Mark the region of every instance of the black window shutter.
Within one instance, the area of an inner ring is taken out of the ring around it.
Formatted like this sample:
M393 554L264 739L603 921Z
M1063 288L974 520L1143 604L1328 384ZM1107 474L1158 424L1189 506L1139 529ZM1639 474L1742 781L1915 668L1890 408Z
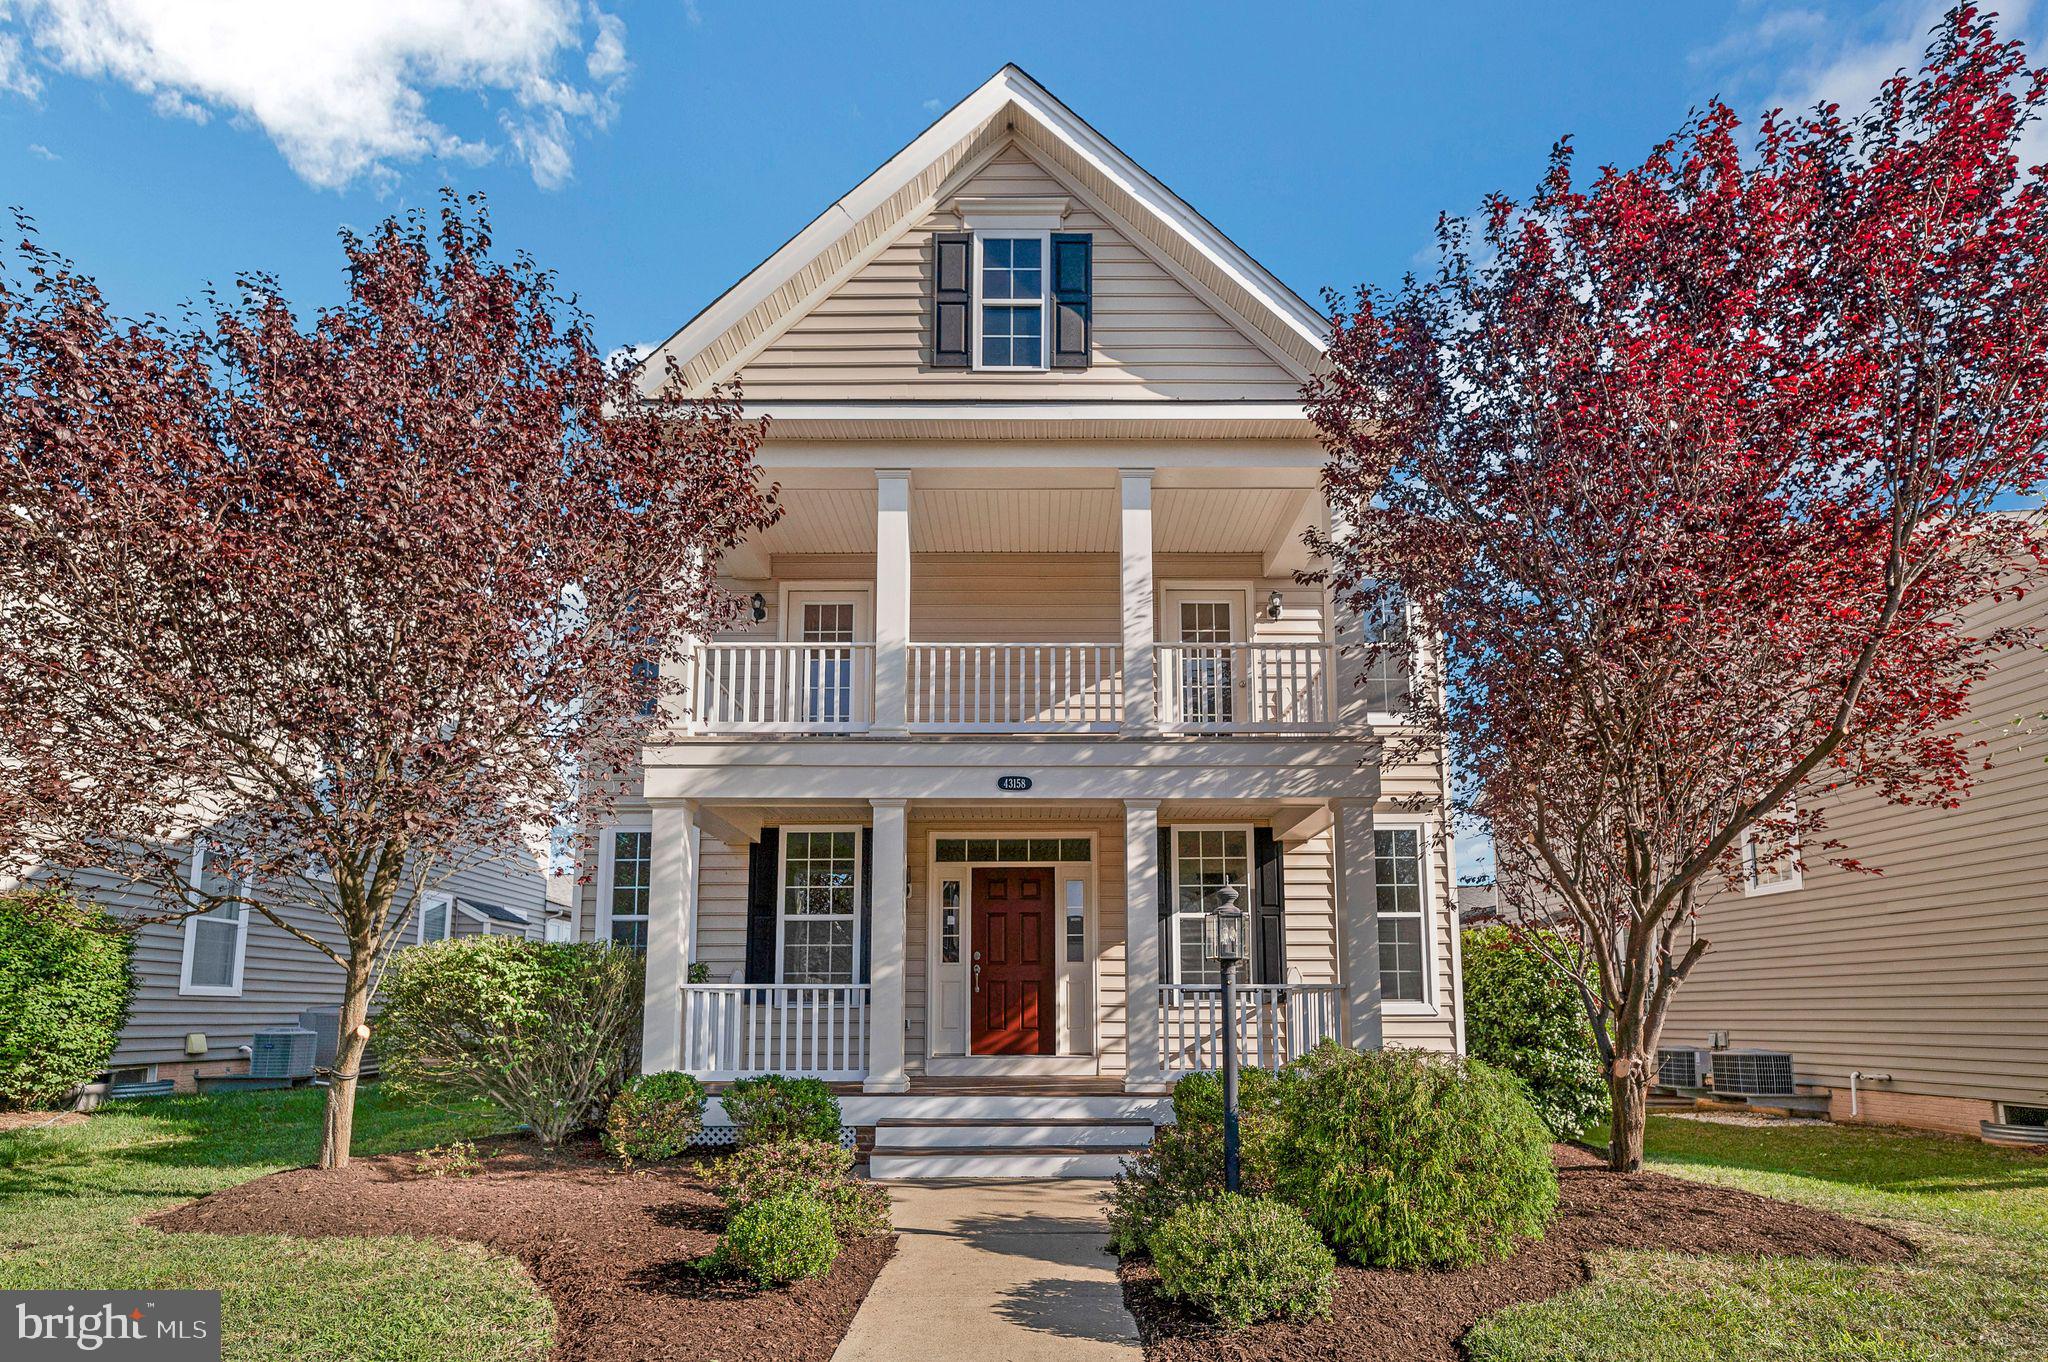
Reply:
M780 834L778 828L763 828L759 838L749 849L746 950L746 982L772 985L776 977L775 953L777 930L776 912L778 891Z
M1090 366L1092 342L1092 235L1083 233L1064 233L1051 236L1053 323L1051 329L1051 368L1080 369Z
M1158 829L1158 899L1160 975L1158 982L1169 982L1175 977L1176 965L1172 959L1173 941L1171 922L1174 910L1172 853L1173 843L1172 828L1162 824Z
M1255 981L1264 984L1281 984L1285 982L1283 855L1281 847L1270 828L1254 828L1254 861Z
M970 311L972 304L972 234L941 232L933 234L932 284L930 318L933 368L968 368L972 367Z
M860 860L861 890L859 903L858 946L859 964L857 982L863 984L871 982L872 902L872 881L874 836L872 827L861 829Z

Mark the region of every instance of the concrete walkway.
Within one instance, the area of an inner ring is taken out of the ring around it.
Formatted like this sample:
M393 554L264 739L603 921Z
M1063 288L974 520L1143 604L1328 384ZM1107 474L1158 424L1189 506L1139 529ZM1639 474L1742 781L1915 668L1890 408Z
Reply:
M1107 1229L1097 1198L1107 1184L1089 1179L1033 1182L907 1183L890 1187L899 1239L897 1254L883 1269L834 1356L834 1362L1087 1362L1092 1359L1138 1362L1142 1356L1135 1322L1123 1306L1115 1259L1106 1250Z

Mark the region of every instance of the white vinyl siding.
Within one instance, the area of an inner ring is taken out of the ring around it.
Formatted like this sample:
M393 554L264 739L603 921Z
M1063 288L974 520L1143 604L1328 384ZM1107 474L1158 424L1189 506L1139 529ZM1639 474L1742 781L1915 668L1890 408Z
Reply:
M935 370L929 369L928 298L932 232L959 230L960 221L949 212L935 211L881 251L740 369L749 402L846 397L876 399L1014 399L1060 395L1298 402L1301 378L1268 355L1244 330L1161 265L1120 227L1070 191L1014 143L973 175L948 186L945 197L1069 197L1071 210L1059 229L1093 236L1092 350L1087 369Z

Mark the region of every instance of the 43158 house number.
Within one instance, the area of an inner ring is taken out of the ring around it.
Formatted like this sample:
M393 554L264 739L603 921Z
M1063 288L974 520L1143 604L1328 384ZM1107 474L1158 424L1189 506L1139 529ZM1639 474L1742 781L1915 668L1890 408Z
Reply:
M1031 789L1034 784L1031 777L1020 775L1003 775L998 778L996 783L999 790L1008 791L1026 791Z

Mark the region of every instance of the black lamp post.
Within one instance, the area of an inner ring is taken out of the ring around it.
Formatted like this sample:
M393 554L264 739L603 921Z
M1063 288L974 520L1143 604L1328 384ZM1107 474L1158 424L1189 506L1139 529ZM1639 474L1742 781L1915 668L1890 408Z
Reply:
M1218 963L1221 981L1222 1062L1224 1091L1224 1169L1226 1190L1235 1194L1240 1188L1238 1090L1239 1064L1236 1030L1236 969L1246 956L1245 911L1238 905L1239 891L1227 885L1216 893L1217 906L1207 917L1208 952Z

